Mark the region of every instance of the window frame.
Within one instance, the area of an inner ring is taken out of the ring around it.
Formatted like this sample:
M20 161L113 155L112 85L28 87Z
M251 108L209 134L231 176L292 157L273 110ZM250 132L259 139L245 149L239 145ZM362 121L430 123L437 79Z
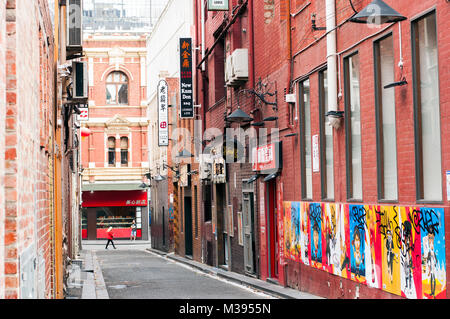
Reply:
M423 166L423 149L421 111L422 102L421 104L420 69L420 57L418 41L418 22L421 20L433 15L435 16L435 28L437 36L437 53L438 57L437 62L437 68L439 71L439 33L437 19L437 13L436 8L432 8L415 17L410 21L411 39L411 57L413 85L414 138L415 170L416 203L442 204L445 199L443 192L444 183L442 180L442 131L441 118L440 95L440 91L438 87L439 98L438 109L440 124L439 130L440 138L440 144L441 182L441 200L432 200L424 198L424 189ZM438 83L440 83L439 78L440 74L438 70Z
M361 189L361 198L354 198L353 181L353 174L352 147L351 110L351 102L350 87L349 83L350 79L349 68L349 63L350 59L356 56L360 57L358 49L357 50L345 56L343 59L344 69L343 67L344 75L344 95L345 115L344 119L345 123L346 161L346 197L348 202L359 202L363 201L364 193L364 188L362 182ZM361 178L363 178L362 153L361 155ZM359 72L362 70L359 66ZM359 76L359 84L361 82ZM360 109L360 116L361 114L361 107ZM359 89L359 95L361 92ZM361 142L362 140L362 134L361 136ZM361 126L361 119L360 124ZM362 149L362 142L361 147Z
M325 127L326 123L325 102L325 81L324 72L328 71L326 66L318 71L318 75L319 111L319 127L320 133L319 137L320 149L320 161L321 189L321 200L333 202L335 197L335 191L333 197L329 197L328 190L327 179L328 175L326 163L327 157L326 142ZM334 151L333 154L333 189L335 189L334 176ZM334 148L334 140L333 141L333 150ZM334 139L334 132L332 135Z
M309 83L309 95L310 129L311 127L311 82L309 77L307 77L299 81L298 86L299 91L298 95L299 101L299 120L300 140L299 138L300 146L300 160L301 194L301 199L305 201L312 201L313 197L313 183L311 183L311 197L308 197L307 191L306 166L306 143L305 120L305 113L304 90L304 84L307 80ZM311 164L311 176L312 174L312 158L310 158ZM310 133L310 140L311 138L311 131Z
M386 39L391 38L392 44L392 48L395 61L395 52L393 32L391 31L375 40L373 43L374 73L374 85L375 107L375 117L377 161L377 192L378 202L391 203L397 203L399 199L398 176L398 158L397 135L395 140L396 148L396 166L397 174L396 172L397 193L395 199L385 199L384 180L384 154L383 131L383 112L382 89L383 91L381 76L381 64L380 43ZM395 88L394 91L394 109L396 109L396 101ZM393 68L394 80L395 82L395 63L394 61ZM397 125L395 125L395 132L397 133ZM395 124L397 120L395 116Z
M108 161L108 167L115 167L116 163L116 138L113 136L108 136L107 139ZM114 148L111 148L110 145L110 141L114 140ZM111 161L111 154L112 156L112 164Z
M121 153L120 159L120 163L122 167L128 167L129 163L129 138L126 136L121 136L120 139L120 155ZM127 146L126 148L122 148L122 140L125 139L126 139ZM126 154L126 163L123 162L123 154Z
M129 105L129 96L130 98L129 89L129 78L125 72L119 70L115 70L111 72L106 76L105 85L105 99L106 105L111 106L125 106ZM113 103L108 102L107 96L106 93L108 89L108 85L114 85L116 89L115 97L116 97L115 101L117 102ZM119 103L119 86L126 84L127 99L126 103ZM124 76L125 80L126 81L116 81L112 80L111 82L108 82L108 79L116 73Z

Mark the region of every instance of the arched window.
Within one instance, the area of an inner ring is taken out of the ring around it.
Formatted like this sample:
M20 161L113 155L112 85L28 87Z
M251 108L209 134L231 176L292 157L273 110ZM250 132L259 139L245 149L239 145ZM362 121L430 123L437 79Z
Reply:
M116 141L115 137L108 137L108 165L111 166L115 166L115 153Z
M107 76L106 83L106 103L109 105L128 105L128 79L126 75L122 72L118 71L114 71Z
M128 138L126 137L121 137L120 139L121 157L121 165L124 166L128 166Z

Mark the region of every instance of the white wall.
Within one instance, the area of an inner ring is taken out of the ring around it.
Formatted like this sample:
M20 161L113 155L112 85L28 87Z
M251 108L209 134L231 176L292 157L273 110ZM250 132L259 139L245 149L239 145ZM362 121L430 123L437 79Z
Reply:
M155 168L158 161L161 167L163 162L167 155L166 147L158 148L158 137L157 122L158 118L156 94L156 90L161 72L165 73L167 77L179 77L179 38L186 37L191 37L191 27L193 24L193 2L190 0L169 0L156 25L148 39L147 44L148 56L147 54L148 88L147 92L148 102L148 115L150 123L149 128L149 155L150 167L153 171L153 174L157 174Z

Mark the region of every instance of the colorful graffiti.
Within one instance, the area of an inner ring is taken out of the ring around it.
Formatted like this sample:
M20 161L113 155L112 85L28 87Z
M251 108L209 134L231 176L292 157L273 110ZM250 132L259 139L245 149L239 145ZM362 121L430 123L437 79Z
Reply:
M408 207L368 205L359 205L332 203L284 202L283 207L284 214L282 223L284 239L284 254L285 258L311 266L341 277L350 279L359 283L411 299L446 298L446 274L444 212L444 208Z

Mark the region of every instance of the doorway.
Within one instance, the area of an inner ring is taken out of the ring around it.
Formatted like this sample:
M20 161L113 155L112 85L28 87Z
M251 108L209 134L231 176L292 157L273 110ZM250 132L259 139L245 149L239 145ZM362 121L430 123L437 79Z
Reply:
M255 267L256 263L255 256L254 252L255 252L256 245L254 233L254 226L255 222L254 217L254 192L243 192L243 204L242 208L243 212L243 219L244 241L243 239L244 247L244 258L245 272L251 274L255 274Z
M184 203L185 227L184 232L185 230L185 256L187 256L192 257L193 251L193 246L192 225L192 198L190 197L184 197Z
M267 228L268 256L268 273L269 277L273 279L278 280L278 241L277 220L276 199L276 184L275 180L271 180L266 183L266 204Z

